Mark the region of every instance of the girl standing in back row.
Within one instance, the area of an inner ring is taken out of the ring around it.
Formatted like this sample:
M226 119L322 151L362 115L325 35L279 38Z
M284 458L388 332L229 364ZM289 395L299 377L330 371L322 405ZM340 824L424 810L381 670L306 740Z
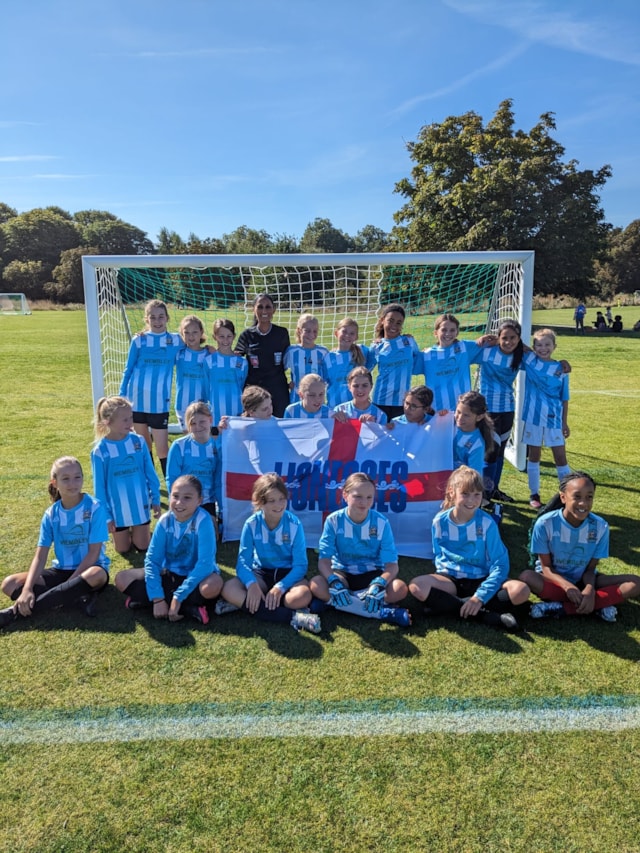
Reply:
M412 374L422 372L420 351L414 337L401 333L405 319L405 310L400 304L390 304L384 308L375 328L375 339L370 348L371 358L378 368L378 374L373 393L373 401L385 414L388 420L403 414L403 402L405 393L411 385Z
M163 473L166 473L166 460L168 453L168 423L174 367L178 353L185 345L179 335L166 331L169 318L166 304L154 298L145 307L145 331L132 339L118 395L132 401L133 413L133 428L145 441L150 453L152 449L151 430Z

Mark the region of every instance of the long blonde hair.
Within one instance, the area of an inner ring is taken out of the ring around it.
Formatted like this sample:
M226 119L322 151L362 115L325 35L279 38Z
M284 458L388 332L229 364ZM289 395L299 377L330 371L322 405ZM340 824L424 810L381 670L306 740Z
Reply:
M478 492L483 493L483 483L482 478L477 471L465 465L463 465L452 472L447 482L445 489L445 495L442 506L444 510L454 506L456 493L460 489L470 492Z
M94 430L97 438L99 439L109 434L110 423L114 415L118 409L126 407L132 408L132 404L127 398L120 396L101 397L97 404L94 422Z
M361 348L358 344L354 342L350 346L349 351L351 355L351 362L356 366L361 366L365 365L366 360ZM338 324L336 328L336 332L342 328L351 327L355 328L358 335L359 333L359 326L356 320L350 317L344 317Z

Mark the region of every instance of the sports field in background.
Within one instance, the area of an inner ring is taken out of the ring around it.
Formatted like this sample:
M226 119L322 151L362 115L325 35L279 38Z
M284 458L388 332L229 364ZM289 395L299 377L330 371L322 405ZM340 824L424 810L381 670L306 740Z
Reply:
M324 851L576 851L640 851L640 603L623 603L615 625L591 618L527 622L523 634L509 635L480 626L430 620L405 631L376 621L324 614L322 635L296 634L288 626L266 625L239 614L214 619L207 628L185 621L172 625L124 610L122 598L111 586L100 600L100 615L93 621L71 610L44 616L22 630L0 632L0 851L46 853L105 851ZM66 452L79 456L91 491L89 451L93 436L85 320L83 312L57 311L0 319L2 431L0 462L0 576L28 567L35 547L51 461ZM611 523L611 558L602 565L604 572L640 571L640 467L637 454L640 401L640 335L572 334L570 310L534 313L534 323L560 330L557 355L572 362L568 463L591 472L598 484L594 509ZM505 508L504 532L515 574L526 565L526 536L532 518L525 476L508 467L502 485L518 502ZM542 489L545 499L556 489L550 453L543 454ZM229 542L218 550L222 572L232 573L237 546ZM429 562L400 558L403 578L429 570ZM628 328L640 317L640 308L619 309ZM119 557L113 559L112 576L130 563ZM431 330L410 328L422 340Z

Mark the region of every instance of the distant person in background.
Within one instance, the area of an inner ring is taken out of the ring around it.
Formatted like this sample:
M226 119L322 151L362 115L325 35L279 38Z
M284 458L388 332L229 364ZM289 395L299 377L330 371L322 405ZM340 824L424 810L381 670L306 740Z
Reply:
M596 331L600 331L607 330L607 323L605 317L601 311L597 311L596 320L592 323Z
M613 332L618 332L618 333L623 331L623 324L621 315L615 315L614 320L609 330Z
M576 334L580 333L584 335L584 318L586 314L586 308L583 302L579 302L575 309L574 313L574 317Z
M607 325L611 327L613 320L611 306L607 306L605 313Z
M639 320L634 324L633 329L633 331L637 332L640 331L640 320Z

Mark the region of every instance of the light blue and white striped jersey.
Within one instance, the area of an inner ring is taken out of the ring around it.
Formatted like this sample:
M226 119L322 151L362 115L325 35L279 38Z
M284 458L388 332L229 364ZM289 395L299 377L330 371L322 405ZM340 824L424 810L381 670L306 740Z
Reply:
M301 378L310 373L316 373L326 380L324 360L329 351L323 346L315 346L311 348L305 348L297 343L288 347L284 357L284 367L290 371L294 386L290 393L290 403L294 403L300 400L297 390Z
M103 437L96 443L91 451L91 461L95 493L97 498L105 507L108 521L113 521L117 527L127 527L147 523L150 519L150 505L160 505L160 484L147 445L139 435L131 433L123 439L111 440Z
M161 576L164 569L185 578L172 595L179 601L184 601L199 585L202 581L212 573L221 574L216 562L216 537L211 515L199 506L189 520L179 522L171 511L162 515L155 527L145 559L145 578L147 593L150 600L164 598Z
M219 439L212 437L204 444L199 443L190 434L172 442L167 459L167 469L166 480L169 493L175 480L183 474L190 474L196 476L202 485L202 503L220 502L221 496L221 453Z
M376 420L375 422L379 424L387 424L387 415L373 403L365 410L357 409L352 399L350 401L337 405L333 410L334 412L338 411L345 412L349 419L357 420L363 415L373 415Z
M378 369L378 374L375 382L372 400L379 405L402 406L405 395L412 383L412 375L422 373L422 367L419 348L414 338L408 335L401 335L395 338L378 340L371 344L370 351L373 359Z
M185 429L184 416L188 405L193 402L207 402L209 398L208 377L205 370L205 360L209 351L205 348L194 350L184 347L178 354L176 360L176 396L175 409L181 426Z
M166 332L161 334L146 332L135 336L131 342L127 361L123 374L119 394L132 402L133 411L154 414L168 412L171 407L171 390L175 360L179 351L185 346L179 334Z
M459 396L471 390L470 364L478 360L482 348L473 341L463 340L458 340L446 348L436 345L425 349L422 354L423 363L422 368L425 378L425 384L433 391L434 397L433 407L436 411L443 410L455 411Z
M482 347L479 356L475 360L480 366L480 392L485 398L487 406L487 411L494 413L513 412L515 407L515 401L513 385L518 375L518 370L512 370L513 354L504 354L498 345L487 347ZM518 369L525 369L522 360Z
M331 558L332 569L351 574L361 574L374 571L384 571L385 564L397 562L398 557L391 527L385 516L375 510L371 509L364 521L359 524L351 520L346 507L330 514L325 521L319 544L319 558Z
M290 404L286 407L283 417L286 419L326 419L330 417L330 410L328 406L323 404L317 412L309 412L305 410L301 401Z
M328 383L327 396L328 404L331 410L340 403L349 401L352 397L347 384L347 375L358 365L354 362L350 351L333 350L327 353L324 358L325 377ZM360 346L365 361L363 365L369 370L373 369L375 364L370 351L366 346Z
M415 426L423 426L429 423L435 415L425 413L422 420L418 423L412 424ZM392 418L392 423L406 424L410 423L407 418L405 414Z
M236 570L237 577L247 587L256 580L253 570L262 568L271 570L282 569L289 570L287 575L277 581L277 586L286 591L306 576L308 566L305 535L301 521L290 510L285 510L279 525L271 531L265 522L263 512L259 510L250 516L244 524L241 534Z
M99 555L95 563L108 572L111 560L105 554L104 542L108 539L107 520L104 505L84 492L78 505L70 509L65 509L60 499L51 505L44 513L41 523L38 543L38 547L54 547L55 557L52 561L52 568L74 572L87 555L91 544L102 543Z
M436 572L460 579L485 579L474 593L484 604L493 597L508 578L509 570L509 554L501 538L497 524L489 514L478 509L471 520L464 524L456 524L450 516L455 508L451 507L437 514L432 523L432 539Z
M211 405L214 424L218 424L222 416L238 416L242 414L241 397L248 373L248 362L243 356L235 355L225 355L217 352L208 354L205 360L205 367L208 377L208 399Z
M564 517L562 508L541 515L535 522L531 539L531 550L534 555L550 554L554 571L573 583L579 582L589 563L593 559L599 560L607 558L609 554L609 525L603 518L593 513L589 514L578 528L568 523ZM541 572L541 567L538 559L536 569Z
M464 432L457 426L454 433L453 454L453 466L455 470L462 465L466 465L478 472L482 478L483 474L485 451L485 441L479 429L476 429L470 432Z
M522 415L523 422L535 426L541 426L551 429L562 429L563 403L569 400L569 375L564 373L560 362L553 360L544 361L536 356L532 351L524 355L523 362L525 367L526 377L524 403Z

